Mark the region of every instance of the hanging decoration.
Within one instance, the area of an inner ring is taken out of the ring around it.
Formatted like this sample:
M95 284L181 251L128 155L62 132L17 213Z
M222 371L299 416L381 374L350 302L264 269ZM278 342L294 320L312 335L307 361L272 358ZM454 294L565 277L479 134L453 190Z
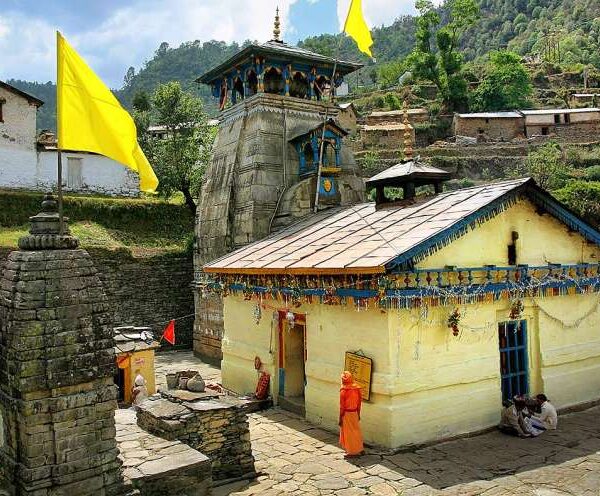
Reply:
M253 317L257 325L260 323L262 316L262 312L261 307L259 303L257 303L254 308L253 313Z
M458 336L459 334L459 322L460 324L461 315L458 308L455 308L451 314L449 315L447 325L448 323L448 327L452 329L453 336Z
M524 310L524 306L521 300L519 299L515 299L511 304L510 312L509 317L512 320L519 320Z
M590 264L504 267L488 266L463 269L455 267L439 269L416 269L412 271L371 276L367 275L306 275L302 276L284 275L214 275L206 287L207 291L220 294L225 297L229 294L242 294L246 301L259 300L262 308L264 300L274 300L279 307L297 308L304 304L319 303L329 305L349 305L360 311L376 306L382 309L399 309L432 308L440 306L458 307L469 304L488 303L500 300L511 301L511 314L519 315L523 312L521 299L596 293L600 293L600 264Z

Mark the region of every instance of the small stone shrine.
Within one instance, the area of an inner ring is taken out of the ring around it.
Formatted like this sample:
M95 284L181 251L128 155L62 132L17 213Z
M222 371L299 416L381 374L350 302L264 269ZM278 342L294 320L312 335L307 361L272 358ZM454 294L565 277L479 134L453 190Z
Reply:
M115 367L114 341L106 297L90 256L85 250L77 249L78 241L65 229L61 235L55 200L47 193L42 204L43 212L31 218L31 233L19 240L19 250L9 255L0 284L0 486L11 495L59 496L120 495L124 492L116 442L114 412L116 408L117 389L113 382Z
M249 428L246 406L252 407L249 403L231 396L221 395L211 392L196 393L184 390L161 391L160 396L151 397L140 405L137 416L139 426L148 432L169 441L179 441L199 451L211 460L213 481L242 477L247 478L255 475L254 459L251 448Z

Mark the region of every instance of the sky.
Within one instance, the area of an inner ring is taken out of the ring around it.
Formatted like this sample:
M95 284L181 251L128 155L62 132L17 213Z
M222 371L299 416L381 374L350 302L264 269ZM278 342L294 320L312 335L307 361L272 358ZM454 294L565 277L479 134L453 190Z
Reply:
M163 41L174 47L185 41L200 40L243 41L247 39L266 41L272 38L273 20L276 5L280 8L282 36L284 40L293 44L307 36L337 32L343 25L350 0L45 0L0 0L0 80L12 78L43 82L55 80L55 31L59 30L97 73L110 87L119 88L128 67L133 66L137 71ZM414 0L362 0L364 16L370 26L390 25L398 16L414 13Z

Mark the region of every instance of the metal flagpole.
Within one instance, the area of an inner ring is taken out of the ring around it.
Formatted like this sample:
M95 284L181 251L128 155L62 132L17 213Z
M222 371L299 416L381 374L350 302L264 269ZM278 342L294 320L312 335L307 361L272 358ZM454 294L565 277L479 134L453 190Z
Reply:
M58 159L58 201L59 223L59 232L60 236L64 235L64 227L63 204L62 178L62 171L63 173L62 164L62 158L61 149L57 147Z
M62 65L60 59L59 48L60 38L61 36L59 31L57 31L56 55L57 67L57 105L56 109L57 123L57 166L58 170L57 177L58 182L57 186L58 196L59 226L59 235L64 235L63 197L62 184L62 158L60 144L60 125L59 112L61 111L60 98L60 91L59 86L61 83L61 73Z
M318 213L319 195L319 189L322 172L323 160L324 146L325 130L328 118L329 104L326 109L323 126L320 146L319 155L319 161L318 166L316 188L314 209L314 213ZM332 76L330 89L331 103L335 104L335 76L337 69L339 54L343 37L343 33L340 33L340 37L337 45ZM344 25L344 27L347 21L347 17ZM349 15L349 10L347 16Z

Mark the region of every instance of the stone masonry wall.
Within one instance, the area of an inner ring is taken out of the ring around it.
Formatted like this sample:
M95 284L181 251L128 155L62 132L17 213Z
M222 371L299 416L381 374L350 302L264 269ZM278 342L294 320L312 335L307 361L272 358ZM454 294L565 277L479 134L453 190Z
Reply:
M193 402L176 403L165 399L150 399L143 403L138 412L138 424L142 429L167 440L178 440L208 456L212 463L212 480L221 480L255 473L254 460L251 449L249 427L247 414L242 407L215 400L204 400Z
M190 315L176 322L176 347L192 348L194 301L191 285L193 278L193 269L191 255L171 255L142 258L132 257L128 252L99 249L90 249L89 251L104 287L114 320L115 325L125 325L150 326L159 336L170 319ZM10 249L0 249L0 273L4 261ZM165 344L165 349L171 349L171 344Z

